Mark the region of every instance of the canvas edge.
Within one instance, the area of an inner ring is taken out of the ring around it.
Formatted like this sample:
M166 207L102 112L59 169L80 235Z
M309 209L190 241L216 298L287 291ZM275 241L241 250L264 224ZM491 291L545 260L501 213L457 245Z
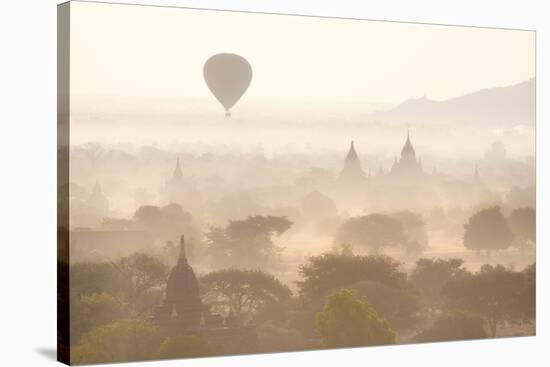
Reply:
M69 289L70 285L69 272L69 220L70 212L69 201L70 187L69 183L70 139L70 1L57 5L57 360L65 364L70 364L70 324Z

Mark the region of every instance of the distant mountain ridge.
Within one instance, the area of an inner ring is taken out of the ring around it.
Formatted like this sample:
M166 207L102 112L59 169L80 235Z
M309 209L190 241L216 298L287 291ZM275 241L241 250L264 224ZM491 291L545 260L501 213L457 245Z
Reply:
M484 89L458 97L441 101L434 101L424 97L416 99L410 99L391 109L370 114L369 118L383 122L388 121L397 122L432 123L437 122L441 123L482 124L493 127L511 127L517 125L535 126L536 79L532 78L523 82L509 86Z

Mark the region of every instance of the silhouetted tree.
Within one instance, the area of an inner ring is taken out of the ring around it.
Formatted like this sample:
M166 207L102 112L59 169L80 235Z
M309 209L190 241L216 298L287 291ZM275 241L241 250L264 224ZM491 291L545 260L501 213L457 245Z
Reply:
M291 298L291 292L289 288L273 276L260 270L247 270L227 269L210 273L200 278L199 280L203 289L203 301L215 307L219 311L226 315L232 314L242 321L248 321L252 319L261 308L277 303L283 303Z
M159 346L162 340L162 336L159 327L147 321L133 320L121 320L109 324L96 327L83 335L79 344L72 348L71 359L71 363L82 364L103 363L126 362L152 359L157 358Z
M525 278L521 272L516 272L507 269L500 265L494 267L490 265L483 265L478 273L463 277L457 280L447 283L443 290L448 308L453 309L460 309L477 313L483 315L488 321L492 338L496 336L498 326L507 321L517 320L522 316L521 305L521 297L526 285Z
M314 301L305 299L299 296L293 303L292 306L287 314L288 323L290 327L297 330L309 340L315 340L318 336L315 322L317 313L323 310L325 299L320 297Z
M126 317L134 317L143 316L149 312L162 300L162 288L166 282L167 268L163 263L147 254L136 253L112 263L79 263L71 265L71 291L70 296L72 327L72 331L77 341L79 335L97 326Z
M114 321L126 317L127 313L127 305L121 300L106 292L100 293L93 293L89 295L83 295L79 297L72 297L73 301L71 304L70 314L71 320L71 336L74 341L78 341L81 335L95 327L103 325Z
M530 208L522 208L513 210L508 220L509 225L512 232L516 238L516 243L519 248L524 250L533 248L536 241L536 211Z
M287 326L289 319L290 321L291 316L299 306L296 298L292 297L286 298L286 297L277 302L271 302L265 303L255 312L253 320L255 324L259 324L267 322L272 322L278 325L283 325Z
M376 312L368 303L366 298L357 298L352 290L342 289L328 296L324 310L317 314L316 324L324 345L331 348L352 347L391 344L395 344L395 334L391 329L389 323L384 319L378 316Z
M168 271L167 266L159 260L149 255L141 253L136 253L121 259L112 264L114 269L123 280L125 286L118 291L124 295L134 316L139 315L152 309L159 302L160 293L157 288L165 284Z
M280 235L287 231L293 223L285 217L259 216L253 216L244 220L230 221L226 228L211 227L209 232L205 234L209 250L216 264L223 264L224 267L236 266L251 267L265 266L276 258L280 250L273 242L272 237L275 235Z
M414 340L418 342L428 342L445 341L458 340L481 339L490 337L489 330L489 326L485 318L480 315L468 312L457 310L452 310L441 314L435 321L431 327L414 337Z
M135 224L135 228L145 230L152 234L154 238L163 242L170 241L174 241L178 240L182 233L185 233L188 255L192 258L193 244L200 242L200 234L193 222L193 219L190 213L183 211L180 205L173 203L162 207L154 206L142 206L137 209L133 217Z
M442 259L422 258L417 261L415 268L411 271L410 279L416 288L421 292L423 300L428 307L440 308L444 302L441 294L442 287L448 282L459 279L469 274L469 273L463 265L463 260L458 258L446 259Z
M299 270L302 280L296 282L299 292L301 296L311 300L326 296L327 292L354 283L365 280L376 281L386 285L399 288L403 288L408 286L405 273L401 272L399 269L400 264L389 257L382 255L373 255L365 256L329 253L322 254L324 255L310 257L307 263L300 266Z
M379 251L388 247L404 246L407 242L407 238L403 226L399 220L395 219L388 215L380 214L371 214L367 216L350 218L341 225L335 237L335 243L349 243L355 246L365 247L375 251Z
M385 318L392 326L393 330L413 327L418 320L420 309L419 299L416 293L411 289L397 288L373 281L362 281L345 286L346 289L354 290L358 296L365 296L369 301L369 305L375 309L381 317Z
M404 234L407 239L406 243L403 244L403 249L406 254L411 255L415 255L424 251L428 246L428 239L425 222L420 214L409 211L398 211L400 212L391 213L391 217L392 217L400 222L403 228Z
M183 210L179 204L173 203L162 207L150 205L145 205L138 208L132 218L103 218L102 227L109 230L141 230L150 233L154 239L163 243L171 241L177 241L183 232L187 240L187 258L192 259L196 256L195 252L201 240L201 234L197 227L194 223L191 214Z
M513 236L507 222L501 212L500 207L496 206L479 211L470 217L468 222L464 226L465 230L464 235L464 244L467 249L478 251L485 250L489 255L491 251L507 249L512 244Z
M71 297L78 299L82 296L97 293L107 292L113 294L118 293L120 289L124 287L122 280L115 271L111 263L102 262L104 263L75 263L70 266L70 291Z

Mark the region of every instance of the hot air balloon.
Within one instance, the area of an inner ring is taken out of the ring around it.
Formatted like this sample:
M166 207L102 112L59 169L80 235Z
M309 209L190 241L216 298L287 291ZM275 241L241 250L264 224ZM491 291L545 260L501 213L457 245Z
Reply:
M204 65L203 71L205 82L210 90L225 109L227 117L231 116L230 110L242 96L245 92L250 84L252 77L252 69L248 61L241 56L235 54L224 53L217 54L209 58Z

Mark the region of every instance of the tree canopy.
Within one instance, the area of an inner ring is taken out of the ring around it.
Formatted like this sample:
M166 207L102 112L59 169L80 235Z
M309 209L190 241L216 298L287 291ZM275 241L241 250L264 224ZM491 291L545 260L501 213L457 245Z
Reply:
M388 322L379 316L374 309L370 307L366 298L357 298L352 290L342 289L332 294L328 297L324 310L317 314L316 324L324 345L331 348L366 346L390 344L395 344L395 334L391 329Z
M390 214L392 217L400 222L403 228L407 240L403 247L404 253L408 255L415 255L424 251L428 246L428 239L426 225L421 215L411 211L399 211Z
M147 254L141 253L135 253L113 263L114 269L124 281L124 288L119 291L125 296L134 315L138 316L142 313L152 309L158 301L157 297L148 297L159 287L164 286L168 272L167 266L159 260Z
M443 303L441 292L444 285L451 281L459 279L469 273L463 265L464 260L456 258L447 259L435 258L422 258L417 261L415 266L410 275L410 279L412 283L421 293L426 306L436 308L440 308Z
M418 315L420 311L419 297L413 289L407 289L397 288L383 284L379 282L366 280L348 285L344 288L354 290L359 297L366 297L369 301L369 305L375 309L379 315L389 322L394 330L409 328L413 326L418 320Z
M512 232L516 238L516 245L521 249L533 248L536 241L536 213L534 209L530 208L521 208L513 210L508 220L509 225Z
M205 233L208 247L215 263L221 264L225 267L233 266L248 267L265 266L277 257L280 250L274 243L272 237L275 235L280 235L287 231L293 223L285 217L261 216L253 216L243 220L230 221L228 225L224 228L216 227L211 227L209 232Z
M464 226L464 243L465 247L471 250L479 251L484 250L489 254L491 251L507 249L511 244L513 239L512 233L505 218L501 212L500 207L496 206L481 210L470 217L468 222Z
M340 287L361 281L366 280L376 281L389 286L400 288L408 286L406 274L399 270L400 263L385 255L370 255L366 256L332 253L326 253L319 256L313 256L309 258L307 263L300 266L299 271L302 279L296 282L300 295L307 298L312 299L325 296L328 292Z
M257 313L261 309L275 303L281 303L289 300L291 296L291 292L289 288L273 276L265 272L258 270L248 270L226 269L213 272L204 276L199 279L203 289L203 301L213 306L223 314L227 315L232 314L241 320L246 322L252 319Z
M100 293L104 291L108 292L117 288L118 285L114 275L116 275L113 271L112 264L106 262L100 263L79 263L71 264L70 269L70 292L72 297L78 297L95 293Z
M105 292L101 292L72 298L70 313L71 323L71 337L78 342L82 334L97 326L104 325L127 316L127 305L121 299L117 298L110 294Z
M173 203L163 206L144 205L139 207L135 212L132 218L105 218L102 223L102 227L111 230L144 230L151 234L153 238L162 242L171 241L175 241L180 237L182 233L185 233L189 245L200 242L201 238L200 233L193 221L193 218L190 213L183 210L179 204Z
M200 234L193 222L193 218L190 213L183 210L179 204L173 203L162 207L150 206L143 206L137 209L133 218L138 228L146 230L152 234L156 238L162 241L175 240L179 239L182 233L185 233L188 244L189 245L200 241Z
M519 319L525 313L522 309L522 302L521 298L526 288L526 279L522 273L510 270L501 265L494 266L488 265L483 265L479 272L450 282L444 287L443 292L448 309L459 309L474 312L483 315L488 321L492 338L496 336L498 326L505 322Z
M105 293L115 298L120 303L125 305L126 315L132 317L141 315L151 310L160 300L168 269L161 261L147 254L141 253L135 253L127 257L122 258L114 262L92 263L80 263L72 264L70 268L71 281L70 286L71 304L78 307L84 296Z
M358 247L363 247L375 251L379 251L385 248L403 246L407 243L407 237L402 223L389 215L375 213L365 216L357 217L353 217L342 223L336 234L335 239L336 244L345 242Z
M157 357L158 348L162 340L162 335L158 327L147 321L124 319L100 326L93 329L83 335L79 344L72 348L71 363L82 364L103 363L126 362L152 359Z
M457 310L452 310L441 314L435 321L432 326L417 335L414 339L418 342L425 342L446 341L490 338L489 327L485 318L480 315L468 312Z

